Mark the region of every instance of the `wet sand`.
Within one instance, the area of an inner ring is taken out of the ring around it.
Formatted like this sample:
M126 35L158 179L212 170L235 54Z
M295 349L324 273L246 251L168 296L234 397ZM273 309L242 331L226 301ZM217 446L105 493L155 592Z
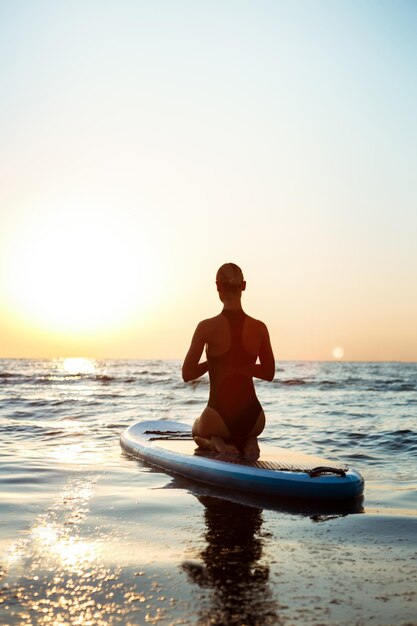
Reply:
M191 484L151 469L123 455L105 472L74 471L53 495L44 498L28 528L21 528L12 542L3 541L1 564L0 623L6 625L54 625L75 624L97 626L112 624L209 624L228 625L298 624L303 626L363 624L394 625L417 624L417 518L407 499L416 495L413 489L398 494L398 508L385 509L379 506L385 486L376 484L368 485L362 513L325 510L321 511L285 503L275 507L250 506L239 497L229 500L220 492Z

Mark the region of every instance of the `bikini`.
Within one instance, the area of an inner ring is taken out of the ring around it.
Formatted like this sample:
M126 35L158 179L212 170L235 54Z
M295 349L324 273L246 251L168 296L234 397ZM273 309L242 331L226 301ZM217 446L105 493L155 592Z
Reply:
M225 423L231 435L229 442L242 449L246 442L262 410L261 406L257 397L252 377L238 372L246 366L250 366L256 363L257 355L248 352L243 345L243 331L246 315L242 310L227 310L220 313L228 319L230 334L230 348L225 352L217 356L207 355L210 383L210 391L208 406L217 411Z

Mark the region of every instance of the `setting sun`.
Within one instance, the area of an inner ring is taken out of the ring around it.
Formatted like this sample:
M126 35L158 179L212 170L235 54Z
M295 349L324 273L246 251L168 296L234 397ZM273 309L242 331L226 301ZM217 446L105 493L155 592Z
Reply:
M5 284L9 308L27 324L53 332L82 334L112 329L125 322L129 317L143 313L153 296L155 289L155 263L153 263L153 279L146 270L151 255L140 232L134 232L118 220L110 219L105 214L68 210L31 219L18 233L8 248L6 259Z

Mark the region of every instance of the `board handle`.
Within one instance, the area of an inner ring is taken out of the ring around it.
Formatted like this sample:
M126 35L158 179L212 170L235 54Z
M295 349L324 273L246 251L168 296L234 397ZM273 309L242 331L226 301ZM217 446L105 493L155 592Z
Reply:
M346 472L344 469L335 467L327 466L319 466L314 468L308 472L311 478L315 478L327 474L333 474L338 476L345 477L346 476Z

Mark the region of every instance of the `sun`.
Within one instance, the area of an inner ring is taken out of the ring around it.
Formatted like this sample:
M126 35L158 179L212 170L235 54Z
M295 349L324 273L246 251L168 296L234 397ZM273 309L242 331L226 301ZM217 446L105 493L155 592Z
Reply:
M33 326L53 332L85 334L114 328L145 309L155 294L157 266L154 262L150 273L151 255L140 229L124 223L122 219L97 212L89 213L77 209L46 215L33 219L20 228L9 248L6 258L7 270L4 274L6 293L11 308Z

